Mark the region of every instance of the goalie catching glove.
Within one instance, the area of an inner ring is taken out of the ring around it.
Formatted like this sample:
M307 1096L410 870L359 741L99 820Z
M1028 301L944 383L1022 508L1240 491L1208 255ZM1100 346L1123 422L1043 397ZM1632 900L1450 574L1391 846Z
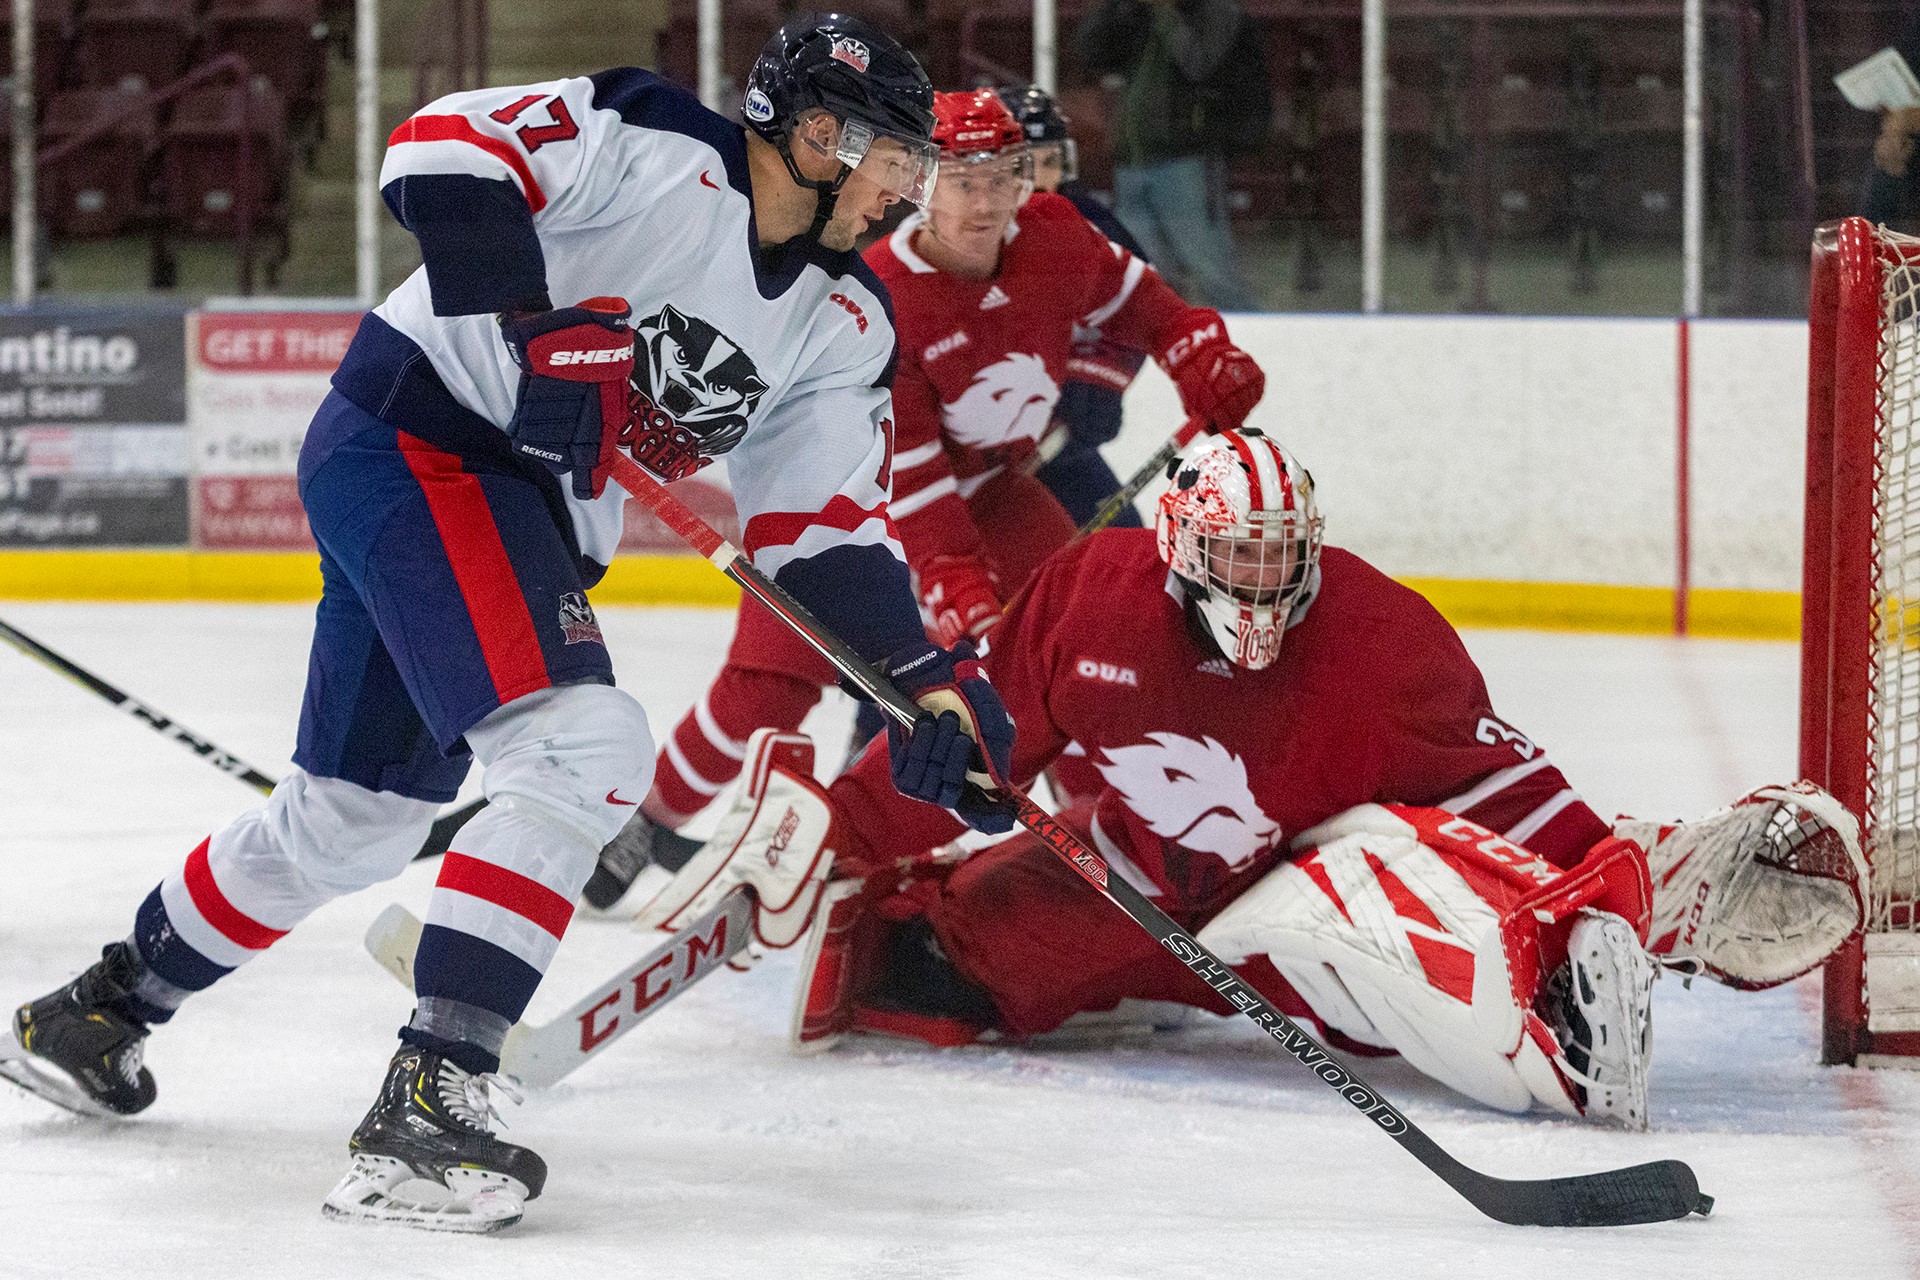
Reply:
M713 836L638 913L636 927L676 931L700 917L739 885L750 886L755 897L754 938L764 946L777 949L793 945L809 928L832 865L834 853L828 844L833 814L825 792L813 778L813 744L805 735L762 728L751 735L746 746L744 785Z
M1832 796L1809 782L1756 789L1726 808L1694 821L1671 824L1620 818L1614 833L1645 848L1654 886L1650 950L1675 971L1702 974L1736 989L1757 990L1788 982L1820 965L1863 924L1868 870L1854 817Z
M626 321L631 309L625 299L598 296L573 307L500 316L501 335L523 373L509 429L516 453L543 463L556 475L571 474L572 495L583 500L600 497L629 414L630 377L635 363L633 333Z

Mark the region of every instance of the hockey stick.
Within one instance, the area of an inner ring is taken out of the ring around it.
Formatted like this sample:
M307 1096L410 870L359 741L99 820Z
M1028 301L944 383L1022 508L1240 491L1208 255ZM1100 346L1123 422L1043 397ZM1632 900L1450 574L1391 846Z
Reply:
M1198 419L1189 419L1113 494L1095 512L1074 534L1075 541L1107 527L1202 429L1203 425Z
M1507 1180L1484 1175L1457 1160L1131 885L1112 874L1102 858L1018 789L1008 788L1019 822L1088 882L1156 938L1193 973L1486 1216L1514 1225L1603 1226L1672 1220L1710 1212L1713 1198L1702 1193L1691 1167L1677 1160L1663 1160L1601 1173L1537 1180ZM776 614L805 641L902 724L913 724L923 713L681 501L631 459L620 453L613 460L613 479L743 589Z
M215 767L264 794L272 793L276 780L192 731L0 619L0 637L22 653L62 675L210 763ZM445 853L457 829L486 803L481 799L443 815L435 821L415 860Z
M516 1023L509 1031L501 1049L501 1070L536 1088L551 1086L694 984L725 965L751 939L754 902L749 889L737 887L676 935L589 991L562 1014L545 1024ZM375 919L365 937L365 947L377 962L412 992L412 964L424 925L403 907L393 903Z

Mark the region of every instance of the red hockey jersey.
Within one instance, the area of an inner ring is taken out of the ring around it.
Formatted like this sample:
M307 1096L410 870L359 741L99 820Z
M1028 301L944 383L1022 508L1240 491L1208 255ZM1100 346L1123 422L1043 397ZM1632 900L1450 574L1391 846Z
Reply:
M1162 351L1189 308L1150 266L1109 240L1062 196L1037 192L1022 208L1008 232L999 272L979 281L937 270L914 249L924 222L917 214L865 252L867 261L889 290L900 347L893 391L895 419L892 513L911 564L935 555L978 554L980 541L963 500L1001 468L1026 461L1050 421L1072 358L1076 323L1097 328L1111 341L1148 351Z
M1276 663L1260 672L1236 668L1194 639L1149 530L1110 530L1070 547L1045 562L991 633L984 666L1017 725L1013 775L1024 786L1072 742L1082 744L1107 785L1095 805L1096 843L1115 868L1177 917L1204 920L1287 856L1290 839L1355 805L1392 802L1444 808L1499 832L1559 866L1571 866L1610 829L1583 803L1537 744L1495 715L1481 674L1451 627L1425 599L1343 549L1324 549L1320 592L1301 622L1287 631ZM948 813L894 794L884 750L876 750L833 786L843 852L851 862L899 856L950 841L961 829Z

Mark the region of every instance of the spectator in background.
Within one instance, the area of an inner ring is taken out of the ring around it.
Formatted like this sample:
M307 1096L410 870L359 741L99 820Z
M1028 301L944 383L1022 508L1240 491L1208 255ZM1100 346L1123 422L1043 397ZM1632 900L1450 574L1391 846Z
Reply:
M1062 504L1077 527L1086 523L1121 484L1098 449L1118 436L1122 420L1122 395L1146 361L1146 353L1107 340L1097 328L1076 325L1072 355L1052 423L1039 442L1037 455L1042 461L1034 474ZM1110 240L1146 262L1149 256L1105 203L1078 176L1077 147L1068 118L1050 94L1033 84L1013 84L995 90L1022 128L1033 160L1035 190L1059 193ZM1130 504L1111 521L1112 527L1141 527L1141 517Z
M1199 110L1204 88L1217 80L1246 18L1236 0L1102 0L1080 22L1075 38L1080 58L1098 74L1120 76L1125 83L1114 134L1116 213L1161 270L1175 278L1183 295L1225 310L1253 310L1259 305L1236 260L1225 203L1222 147L1203 123Z
M1920 136L1920 107L1882 112L1880 133L1874 144L1873 161L1862 196L1860 213L1873 223L1894 225L1920 217L1920 166L1914 159L1916 136ZM1920 14L1910 18L1895 46L1910 67L1920 74Z

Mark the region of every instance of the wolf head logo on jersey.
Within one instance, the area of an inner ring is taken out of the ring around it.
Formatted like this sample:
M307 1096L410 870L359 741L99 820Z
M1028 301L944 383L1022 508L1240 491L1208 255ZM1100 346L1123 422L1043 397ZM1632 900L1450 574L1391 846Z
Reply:
M1095 760L1098 772L1155 834L1195 852L1211 853L1223 859L1231 871L1274 847L1282 837L1281 827L1263 812L1249 789L1245 763L1211 736L1197 741L1174 733L1152 732L1146 744L1101 750L1105 761Z
M944 431L959 443L984 449L1026 439L1037 440L1046 428L1061 392L1039 355L1015 352L977 372L965 392L956 401L942 406Z
M630 429L621 441L643 465L666 481L684 478L735 446L746 433L751 416L769 387L750 358L737 344L704 320L684 315L671 305L635 325L636 349Z

